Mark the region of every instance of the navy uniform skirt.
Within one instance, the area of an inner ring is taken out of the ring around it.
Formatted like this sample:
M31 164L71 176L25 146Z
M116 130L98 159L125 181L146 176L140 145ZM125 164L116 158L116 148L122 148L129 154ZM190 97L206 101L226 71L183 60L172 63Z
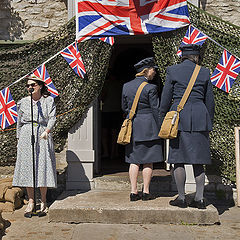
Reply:
M159 139L157 140L147 141L137 142L133 141L129 144L125 146L125 162L129 163L138 164L143 164L161 162L163 161L162 146L162 141L163 140Z
M211 164L210 146L209 137L209 132L191 132L179 131L178 135L179 136L175 139L170 140L170 147L169 152L168 163L177 164L177 163L192 164Z

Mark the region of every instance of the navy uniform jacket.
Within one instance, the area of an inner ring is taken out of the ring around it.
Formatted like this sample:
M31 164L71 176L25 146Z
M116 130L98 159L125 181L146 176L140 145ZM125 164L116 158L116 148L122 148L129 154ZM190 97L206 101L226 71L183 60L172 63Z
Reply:
M159 139L158 134L160 128L159 109L160 105L158 96L157 87L152 84L148 84L144 86L144 87L141 93L137 107L135 117L133 118L132 137L133 141L149 141ZM148 80L143 76L137 77L133 80L124 84L122 94L122 110L128 114L131 109L137 90L141 83Z
M212 89L212 84L210 80L210 72L208 68L201 67L201 69L192 90L188 99L184 106L183 110L180 112L179 129L181 131L211 131L213 122L215 104L214 103L214 97ZM173 110L177 110L177 106L181 99L188 84L196 64L189 60L186 60L180 64L174 65L167 68L167 72L166 81L163 90L161 100L160 112L161 124L167 112Z

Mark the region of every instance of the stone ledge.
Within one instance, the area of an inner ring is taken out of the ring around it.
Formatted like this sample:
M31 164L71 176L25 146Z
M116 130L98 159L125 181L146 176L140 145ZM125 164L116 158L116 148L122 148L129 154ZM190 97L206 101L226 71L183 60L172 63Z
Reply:
M105 191L91 190L91 191L83 193L71 191L63 193L49 208L49 222L56 222L79 223L102 223L123 224L121 223L130 224L153 224L162 223L185 224L205 224L209 225L219 223L219 216L216 208L211 205L207 206L207 210L202 210L191 208L181 209L177 207L173 207L168 204L169 200L173 199L173 196L169 196L163 195L151 201L142 202L144 201L130 202L129 199L129 191Z

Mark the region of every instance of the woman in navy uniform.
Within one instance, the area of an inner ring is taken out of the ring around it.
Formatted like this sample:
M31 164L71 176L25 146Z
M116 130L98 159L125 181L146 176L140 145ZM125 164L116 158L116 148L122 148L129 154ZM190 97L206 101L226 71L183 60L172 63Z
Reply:
M163 161L162 152L162 140L157 136L160 128L159 107L160 107L157 86L152 84L147 84L143 89L140 96L135 115L133 121L131 143L125 146L125 162L130 163L129 174L131 185L130 201L135 201L141 199L141 197L138 193L137 188L137 178L140 164L143 164L143 185L144 183L142 198L144 201L153 199L153 196L149 192L149 187L152 175L153 163ZM132 106L137 90L141 83L151 81L154 77L156 73L155 68L157 68L153 58L149 57L141 61L134 65L137 72L135 79L124 84L122 94L122 108L125 113L128 114Z
M186 208L187 204L185 198L185 186L186 176L184 164L191 164L193 167L194 175L196 183L196 192L195 197L189 206L201 209L205 209L206 207L203 195L205 179L204 164L211 164L210 148L209 143L209 132L212 128L214 113L214 97L212 89L212 85L210 79L210 72L208 68L201 67L200 71L188 99L180 113L179 126L178 128L179 132L177 138L170 140L170 148L169 152L168 163L174 164L174 176L178 192L178 197L174 200L170 200L170 205ZM179 48L182 50L182 63L168 67L165 85L163 89L161 100L160 111L161 122L162 122L167 112L173 110L177 110L177 107L181 99L188 84L195 67L199 63L200 51L200 46L192 44L188 44Z

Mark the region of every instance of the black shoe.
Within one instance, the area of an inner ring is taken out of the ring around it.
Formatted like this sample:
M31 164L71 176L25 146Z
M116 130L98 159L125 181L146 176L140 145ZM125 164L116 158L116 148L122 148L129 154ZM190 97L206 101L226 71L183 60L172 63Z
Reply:
M187 203L185 199L184 200L176 198L176 199L168 201L170 202L168 203L172 206L176 206L182 208L187 208Z
M142 196L142 201L146 201L155 199L155 198L151 193L147 194L149 193L144 193L143 191Z
M26 212L25 214L24 212L24 217L28 218L32 218L32 213L30 212Z
M204 199L197 201L193 200L189 205L189 207L201 209L206 209L206 204Z
M38 217L43 217L47 215L45 212L38 212Z
M130 196L130 201L136 201L141 199L140 195L138 194L131 193Z

